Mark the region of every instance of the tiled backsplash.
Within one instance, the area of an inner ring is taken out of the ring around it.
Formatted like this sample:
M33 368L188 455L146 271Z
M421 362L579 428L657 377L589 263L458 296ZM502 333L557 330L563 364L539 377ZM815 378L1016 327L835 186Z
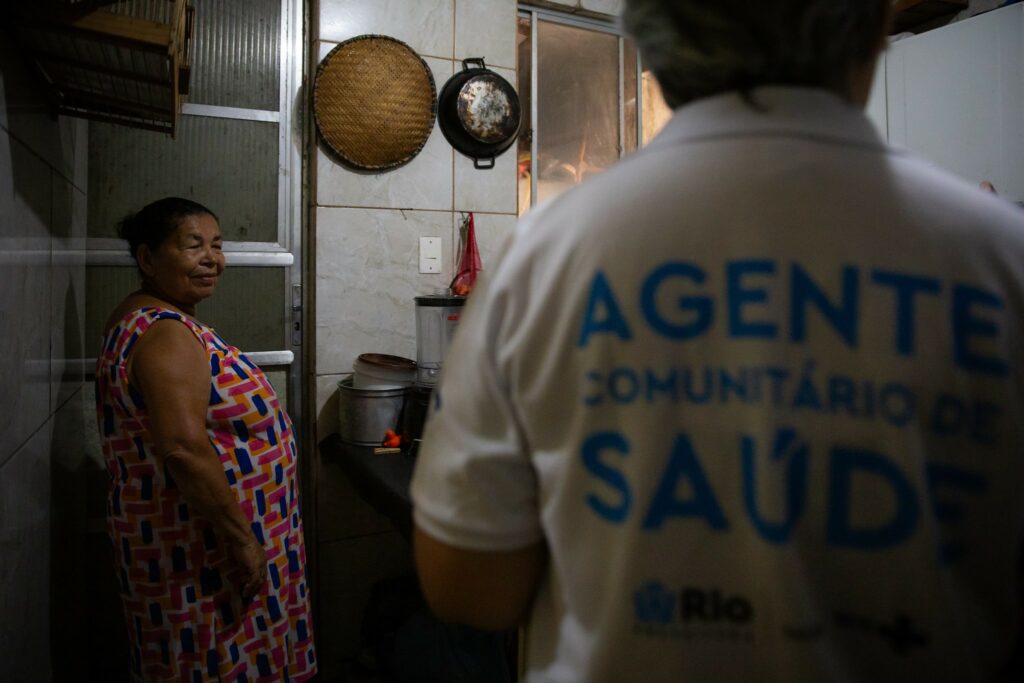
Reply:
M446 287L454 273L462 212L474 211L477 239L485 271L494 263L517 221L517 170L515 145L497 158L493 170L475 169L472 160L454 151L436 125L422 151L406 165L383 174L358 174L337 163L321 145L314 158L316 212L314 220L316 287L315 410L318 440L337 430L337 385L360 353L377 352L415 358L415 296ZM512 84L516 84L517 3L513 0L320 0L320 36L314 36L319 60L343 40L369 32L401 39L423 57L433 73L438 93L466 58L479 57ZM409 570L408 544L367 511L353 490L331 474L334 463L321 462L317 486L320 618L318 642L324 679L345 676L346 661L359 649L358 627L371 585L384 576ZM444 242L441 274L418 273L418 237L439 235ZM606 12L615 2L588 0L566 6ZM382 565L377 557L391 557Z
M338 42L363 34L377 34L389 36L405 42L420 55L443 58L452 58L454 42L453 24L455 0L321 0L319 16L320 24L320 40Z

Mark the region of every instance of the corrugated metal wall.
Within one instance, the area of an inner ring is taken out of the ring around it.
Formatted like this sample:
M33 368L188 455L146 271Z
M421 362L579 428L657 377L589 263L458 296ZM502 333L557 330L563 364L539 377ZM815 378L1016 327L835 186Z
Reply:
M143 19L160 23L169 23L173 13L174 3L167 0L121 0L121 1L105 5L103 9L108 12L124 15L139 19Z
M278 111L280 72L281 0L250 0L246 2L225 1L213 2L196 2L196 29L193 59L193 73L189 101L195 103Z
M226 240L275 242L278 234L278 126L274 123L182 116L176 140L150 132L97 123L90 126L89 213L89 237L115 237L115 222L150 201L168 195L186 196L207 205L220 216ZM279 107L281 0L197 0L190 103L277 111ZM172 4L165 0L134 0L109 6L109 11L165 22Z
M182 116L176 140L158 133L109 124L91 123L89 138L89 237L116 237L116 223L149 202L165 196L182 196L205 204L219 216L225 240L276 242L278 231L278 124L271 123L190 116Z

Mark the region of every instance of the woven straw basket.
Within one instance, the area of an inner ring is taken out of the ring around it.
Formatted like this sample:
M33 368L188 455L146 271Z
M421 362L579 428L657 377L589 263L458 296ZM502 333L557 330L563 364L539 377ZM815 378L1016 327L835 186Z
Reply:
M348 40L335 47L318 66L314 86L314 109L316 125L325 143L344 164L360 170L375 171L391 170L408 162L421 150L432 130L436 114L436 87L429 67L407 44L389 37L376 35L363 35Z

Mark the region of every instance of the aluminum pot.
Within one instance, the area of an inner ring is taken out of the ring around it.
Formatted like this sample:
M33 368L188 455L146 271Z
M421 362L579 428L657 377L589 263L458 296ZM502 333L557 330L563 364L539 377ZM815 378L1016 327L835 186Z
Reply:
M398 428L406 391L405 388L385 389L358 389L353 387L352 377L339 381L339 436L343 441L353 444L367 446L380 446L387 430L394 430Z
M482 58L463 59L463 70L452 76L442 88L438 101L438 120L442 132L453 148L474 160L474 166L479 169L493 168L495 158L510 147L518 135L521 124L521 109L518 96L511 84L499 75L487 68Z

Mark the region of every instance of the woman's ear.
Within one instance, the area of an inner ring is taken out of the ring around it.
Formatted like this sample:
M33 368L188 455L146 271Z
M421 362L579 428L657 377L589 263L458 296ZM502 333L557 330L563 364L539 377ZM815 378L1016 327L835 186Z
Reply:
M153 254L147 244L140 244L136 251L136 259L139 269L145 277L150 277L154 274Z

